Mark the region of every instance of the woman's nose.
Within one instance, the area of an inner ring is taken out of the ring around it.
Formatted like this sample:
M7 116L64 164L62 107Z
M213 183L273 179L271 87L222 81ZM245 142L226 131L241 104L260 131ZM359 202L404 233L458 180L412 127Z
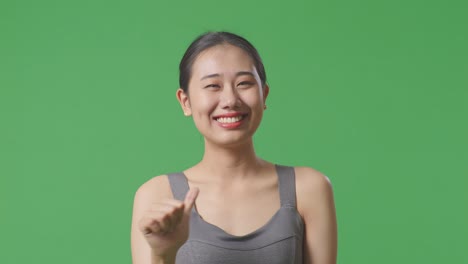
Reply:
M226 84L222 90L220 101L222 108L232 108L236 106L239 106L240 101L239 96L235 88L230 85L228 87Z

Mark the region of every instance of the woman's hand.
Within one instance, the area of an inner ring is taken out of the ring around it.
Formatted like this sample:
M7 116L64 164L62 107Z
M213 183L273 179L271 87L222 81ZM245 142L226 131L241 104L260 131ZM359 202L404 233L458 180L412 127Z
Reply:
M188 190L184 201L169 199L153 204L149 211L146 214L139 222L139 229L143 234L151 248L153 256L164 258L169 257L175 257L178 249L185 243L188 238L189 232L189 220L191 211L199 192L198 188Z

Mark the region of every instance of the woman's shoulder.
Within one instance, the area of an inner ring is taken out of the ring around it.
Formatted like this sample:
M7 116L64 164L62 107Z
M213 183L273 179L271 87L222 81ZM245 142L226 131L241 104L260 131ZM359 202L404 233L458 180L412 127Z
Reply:
M296 179L297 184L295 184L301 187L308 188L325 188L328 186L326 185L331 185L331 182L329 178L322 172L316 169L311 167L301 166L294 166L294 168Z
M333 195L332 184L329 178L322 172L316 169L309 167L302 166L294 167L296 179L296 193L298 209L302 216L309 214L313 214L315 210L316 210L325 205L330 204L331 201L333 201Z
M163 174L154 176L145 182L140 185L135 192L135 196L148 200L154 201L166 199L172 199L173 195L171 189L168 176L167 174Z

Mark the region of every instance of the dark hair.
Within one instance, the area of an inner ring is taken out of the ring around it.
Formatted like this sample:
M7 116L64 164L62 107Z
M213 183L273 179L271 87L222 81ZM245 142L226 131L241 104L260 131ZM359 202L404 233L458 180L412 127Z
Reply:
M252 59L259 76L262 83L262 88L266 83L266 75L263 63L258 52L252 44L244 38L238 35L228 32L221 31L223 32L207 32L197 37L190 45L186 51L179 65L179 83L180 87L184 92L188 93L188 84L192 74L191 68L198 55L203 51L214 46L222 44L230 44L240 48L246 52Z

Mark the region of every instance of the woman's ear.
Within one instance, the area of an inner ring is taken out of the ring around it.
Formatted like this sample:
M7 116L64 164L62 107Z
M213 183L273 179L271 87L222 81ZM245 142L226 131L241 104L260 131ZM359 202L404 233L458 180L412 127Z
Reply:
M192 114L191 110L190 101L188 95L183 89L179 88L176 93L176 97L179 102L181 106L185 116L189 116Z
M266 83L262 89L263 89L263 104L266 105L266 100L268 96L269 92L269 87Z

